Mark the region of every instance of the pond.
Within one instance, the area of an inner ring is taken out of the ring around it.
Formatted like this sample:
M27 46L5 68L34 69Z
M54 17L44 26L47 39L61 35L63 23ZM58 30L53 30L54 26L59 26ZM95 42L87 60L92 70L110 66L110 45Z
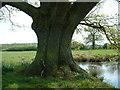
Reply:
M111 62L97 63L84 62L80 62L82 63L79 63L79 66L85 70L89 73L90 73L95 76L102 79L102 81L111 85L117 88L120 88L120 61L119 63L117 62Z

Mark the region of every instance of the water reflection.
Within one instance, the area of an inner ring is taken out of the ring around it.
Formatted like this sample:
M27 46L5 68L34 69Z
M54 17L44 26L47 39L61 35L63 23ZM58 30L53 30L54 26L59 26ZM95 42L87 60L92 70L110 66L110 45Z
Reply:
M93 63L81 62L79 65L80 67L86 70L86 71L99 78L103 78L103 82L105 82L117 88L120 88L120 63L116 62L112 62L108 63L109 62L104 63L106 62L102 63Z

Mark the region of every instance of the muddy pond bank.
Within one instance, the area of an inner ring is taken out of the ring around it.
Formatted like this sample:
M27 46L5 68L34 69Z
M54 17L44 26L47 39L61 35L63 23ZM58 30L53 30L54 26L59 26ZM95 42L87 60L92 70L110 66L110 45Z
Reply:
M78 54L74 54L73 56L75 61L78 62L112 62L110 61L115 62L116 62L120 61L120 57L117 55L107 55L107 54L103 56L104 55L98 55L100 54L96 55L90 55Z

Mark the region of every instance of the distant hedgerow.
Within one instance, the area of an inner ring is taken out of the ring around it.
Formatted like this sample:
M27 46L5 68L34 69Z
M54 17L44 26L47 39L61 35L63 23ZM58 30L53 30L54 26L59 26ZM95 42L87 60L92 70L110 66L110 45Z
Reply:
M33 45L35 46L19 46L8 48L4 51L36 51L37 50L37 46Z

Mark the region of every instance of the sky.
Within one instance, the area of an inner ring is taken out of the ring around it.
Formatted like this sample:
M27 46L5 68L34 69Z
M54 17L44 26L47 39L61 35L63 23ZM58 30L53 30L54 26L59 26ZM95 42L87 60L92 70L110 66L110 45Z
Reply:
M16 23L22 26L24 26L24 28L16 27L15 26L14 30L11 30L11 24L10 22L6 20L6 22L0 21L0 44L13 43L34 43L36 42L37 44L37 39L36 35L32 29L31 30L32 19L31 17L24 13L25 12L19 11L21 12L14 12L14 14L15 15L11 16L11 20ZM99 13L103 13L108 14L110 15L118 12L118 7L115 1L114 3L113 0L107 0L103 7L102 11ZM86 36L88 35L84 32L81 34L83 35L79 34L75 34L73 35L73 39L82 43L83 43L83 37L81 36ZM104 40L104 43L109 42L106 40ZM7 11L7 15L9 14Z
M14 27L13 26L14 30L11 30L11 22L8 21L4 22L0 22L0 44L13 43L32 43L37 42L37 38L35 33L34 32L31 28L32 20L32 18L23 12L18 12L20 13L15 13L15 17L10 19L12 20L12 21L16 23L17 23L22 26L25 25L25 27L23 28L18 27Z

